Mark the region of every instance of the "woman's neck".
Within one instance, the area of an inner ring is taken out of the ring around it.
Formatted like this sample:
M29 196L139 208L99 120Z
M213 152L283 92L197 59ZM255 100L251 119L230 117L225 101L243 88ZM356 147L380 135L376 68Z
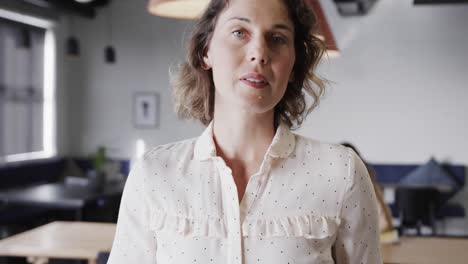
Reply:
M217 150L217 154L226 160L238 160L247 165L252 162L256 163L262 161L265 154L272 141L275 134L274 122L273 121L274 116L272 112L261 114L253 114L244 112L226 111L215 111L213 123L213 129L214 139Z

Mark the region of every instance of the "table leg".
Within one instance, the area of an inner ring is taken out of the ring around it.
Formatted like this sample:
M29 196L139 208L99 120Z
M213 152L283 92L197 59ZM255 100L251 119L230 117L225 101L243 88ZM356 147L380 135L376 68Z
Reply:
M27 258L27 261L32 264L47 264L48 262L48 258L44 257L31 257L31 256Z

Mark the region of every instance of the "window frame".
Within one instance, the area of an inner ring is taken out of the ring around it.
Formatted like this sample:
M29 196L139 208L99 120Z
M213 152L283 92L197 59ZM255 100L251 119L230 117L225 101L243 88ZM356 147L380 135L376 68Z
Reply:
M57 132L56 115L56 75L57 71L56 66L57 47L56 30L56 22L52 20L47 19L28 14L18 12L5 9L0 6L0 17L4 19L20 23L27 25L41 28L45 30L44 43L44 50L43 93L43 150L39 151L0 156L0 165L43 159L55 158L57 155L57 147L56 136Z

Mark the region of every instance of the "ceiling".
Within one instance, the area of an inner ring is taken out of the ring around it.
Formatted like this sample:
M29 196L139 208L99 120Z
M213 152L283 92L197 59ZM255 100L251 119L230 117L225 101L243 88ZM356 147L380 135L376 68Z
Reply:
M81 3L88 1L82 0L83 1L77 0L14 0L34 7L44 9L47 11L53 10L60 14L65 13L76 15L89 18L93 18L96 14L96 9L100 7L108 5L112 0L88 0L90 3ZM377 0L334 0L341 15L361 15L366 14ZM468 3L468 0L413 0L414 5L431 5L451 4Z

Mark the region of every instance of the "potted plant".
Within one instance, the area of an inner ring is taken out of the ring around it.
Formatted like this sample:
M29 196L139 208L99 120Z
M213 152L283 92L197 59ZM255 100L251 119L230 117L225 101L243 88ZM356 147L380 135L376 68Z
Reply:
M96 152L92 157L93 170L92 168L92 170L88 172L89 185L96 188L100 188L105 184L106 178L106 174L104 168L104 167L106 160L106 151L105 147L101 146L99 146Z

